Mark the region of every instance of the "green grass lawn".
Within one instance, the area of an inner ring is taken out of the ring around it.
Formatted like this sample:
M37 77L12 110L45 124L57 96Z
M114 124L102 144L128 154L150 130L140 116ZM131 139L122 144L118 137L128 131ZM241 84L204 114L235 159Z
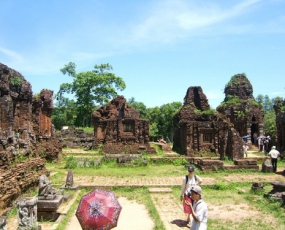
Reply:
M254 175L264 179L274 174L265 174L259 171L240 170L230 171L204 172L196 168L196 173L203 178L213 178L217 181L215 185L203 185L204 198L209 207L209 214L208 229L213 229L230 230L234 229L245 230L249 229L253 230L266 229L285 229L285 221L284 210L280 203L272 199L263 198L263 193L268 193L272 188L271 183L265 183L264 191L256 193L251 191L252 183L246 180L249 175ZM160 163L158 164L150 163L146 166L122 167L117 167L115 160L104 161L100 167L95 166L91 167L76 167L72 168L74 176L101 176L122 178L131 176L136 178L149 177L163 177L184 176L187 172L184 165L184 161L172 163ZM155 223L155 229L160 230L164 229L163 225L158 213L153 204L147 187L135 188L128 187L122 188L113 187L112 189L116 194L145 205ZM58 188L65 183L67 173L70 169L66 168L69 160L75 156L80 157L80 154L67 154L62 157L60 162L54 163L47 163L46 166L51 173L50 181ZM59 225L58 230L64 230L67 224L78 204L81 196L91 191L87 189L83 189L80 193L79 197L70 209L65 218ZM173 193L179 203L180 186L172 187ZM233 176L237 178L244 178L244 181L224 181L226 176ZM83 154L91 159L95 159L102 156L95 152ZM278 169L285 169L285 161L278 160ZM36 195L37 187L33 190L29 191L29 195ZM9 218L16 215L15 209L10 213ZM253 153L258 155L263 156L263 153ZM233 163L227 160L227 164ZM217 215L222 213L222 216Z

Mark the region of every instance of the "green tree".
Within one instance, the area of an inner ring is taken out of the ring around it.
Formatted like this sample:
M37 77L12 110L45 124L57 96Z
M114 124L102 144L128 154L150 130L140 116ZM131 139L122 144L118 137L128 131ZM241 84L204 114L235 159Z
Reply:
M57 101L55 104L55 108L53 109L52 116L51 115L52 122L55 127L56 130L60 130L62 127L63 126L68 126L75 125L76 115L76 104L74 100L71 100L67 98L62 97L61 100Z
M272 99L271 100L272 105L273 105L277 102L279 101L283 101L283 97L278 96Z
M59 70L64 74L67 74L73 78L73 83L64 83L60 85L60 89L56 95L56 100L61 100L64 94L73 94L76 99L76 118L75 125L78 126L83 126L83 127L91 125L91 115L97 104L102 105L106 103L111 99L117 96L117 90L124 90L126 86L122 78L117 76L113 73L109 72L113 69L111 65L107 64L95 65L94 70L76 73L76 64L71 62Z
M273 110L273 105L268 95L265 95L264 98L263 105L265 113L272 112Z
M142 119L147 119L147 108L143 102L139 102L135 101L135 98L133 97L128 100L128 104L129 104L138 111L140 112L140 115Z
M147 119L150 120L150 134L151 140L156 140L161 137L165 138L168 141L172 141L173 137L173 117L179 110L182 106L182 102L173 102L171 103L165 104L159 107L149 108L147 110Z
M173 116L181 109L182 105L182 103L180 102L173 102L171 103L165 104L160 107L161 113L160 112L159 126L158 124L159 131L166 140L173 142Z
M264 124L265 122L264 130L266 135L268 135L272 136L275 134L276 130L276 117L275 112L273 108L273 106L277 100L283 100L283 98L278 96L272 99L270 99L268 95L263 95L259 94L256 99L256 101L262 104L264 109Z
M260 94L256 97L256 101L261 104L263 105L264 97L264 96Z
M159 135L158 125L160 113L160 110L158 106L151 108L147 108L147 118L150 122L149 133L150 131L150 140L155 141L157 140L160 134Z
M274 111L270 111L270 112L265 113L264 120L264 124L265 122L264 126L265 134L268 135L273 136L276 132L276 116Z

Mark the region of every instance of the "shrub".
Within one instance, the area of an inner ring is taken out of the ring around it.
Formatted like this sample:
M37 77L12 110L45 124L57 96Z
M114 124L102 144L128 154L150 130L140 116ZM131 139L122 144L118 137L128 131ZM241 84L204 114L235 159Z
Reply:
M77 160L72 156L68 156L66 160L65 168L68 169L73 169L77 167Z
M21 77L17 76L11 76L9 79L9 83L14 86L21 86L23 81L23 79Z
M180 159L176 159L172 161L172 164L176 166L184 165L188 163L188 161L187 160L183 158L178 158Z

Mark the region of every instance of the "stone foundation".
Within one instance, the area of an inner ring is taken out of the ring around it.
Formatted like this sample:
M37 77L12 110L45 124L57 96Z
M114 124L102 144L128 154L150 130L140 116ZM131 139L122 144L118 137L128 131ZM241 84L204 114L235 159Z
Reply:
M57 212L57 210L63 201L64 197L61 195L57 195L55 199L53 200L38 200L37 207L38 212L37 213L38 221L42 221L40 220L47 221L56 221L59 215Z

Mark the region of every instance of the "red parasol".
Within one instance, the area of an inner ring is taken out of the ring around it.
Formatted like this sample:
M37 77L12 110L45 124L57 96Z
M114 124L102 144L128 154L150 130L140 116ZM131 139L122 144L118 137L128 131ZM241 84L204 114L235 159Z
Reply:
M117 222L122 208L113 192L97 189L96 189L91 192L83 196L81 199L76 212L76 216L78 219L83 230L108 230L113 228L117 226Z

